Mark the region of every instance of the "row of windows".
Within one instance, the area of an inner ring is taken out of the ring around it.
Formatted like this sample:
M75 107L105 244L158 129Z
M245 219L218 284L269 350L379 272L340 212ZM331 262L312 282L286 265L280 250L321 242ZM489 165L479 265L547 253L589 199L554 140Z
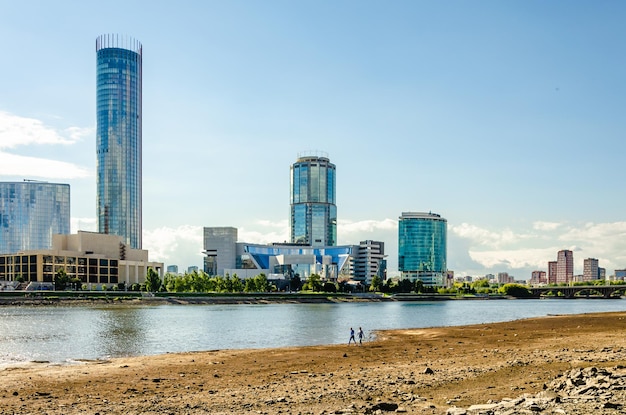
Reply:
M68 275L77 274L91 274L114 275L118 275L118 267L113 267L83 266L61 265L43 265L43 273L51 272L55 273L64 270ZM37 264L23 265L6 265L0 265L0 274L37 273Z
M93 275L85 276L84 275L77 278L83 283L93 283L114 284L118 284L119 280L118 276ZM44 273L43 276L43 282L54 282L54 274ZM36 281L36 279L29 278L31 279L24 279L27 281Z

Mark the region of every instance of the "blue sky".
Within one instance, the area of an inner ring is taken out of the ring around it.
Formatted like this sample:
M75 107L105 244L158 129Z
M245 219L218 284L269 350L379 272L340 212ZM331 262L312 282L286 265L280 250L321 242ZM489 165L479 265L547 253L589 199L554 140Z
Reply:
M144 247L150 250L150 259L181 266L202 265L202 226L236 226L242 241L262 243L289 240L289 167L303 150L325 151L337 168L338 240L343 245L370 239L385 240L390 270L397 269L397 220L403 211L433 211L448 219L448 265L458 276L505 272L526 280L534 269L545 270L559 249L574 249L575 273L582 273L583 258L596 257L609 274L626 266L626 230L623 157L625 153L626 59L624 52L626 3L619 1L246 1L110 2L0 0L0 180L38 179L71 184L73 229L95 230L95 38L105 32L130 35L143 43L143 201Z

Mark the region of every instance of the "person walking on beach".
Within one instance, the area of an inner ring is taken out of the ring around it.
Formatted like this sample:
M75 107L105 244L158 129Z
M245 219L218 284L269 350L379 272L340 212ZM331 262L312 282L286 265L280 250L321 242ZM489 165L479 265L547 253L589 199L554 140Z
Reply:
M364 336L364 333L361 327L359 327L358 335L359 341L359 345L363 344L362 343L362 340Z
M353 328L351 326L350 331L350 336L349 343L348 342L349 346L353 340L355 345L356 345L355 333Z

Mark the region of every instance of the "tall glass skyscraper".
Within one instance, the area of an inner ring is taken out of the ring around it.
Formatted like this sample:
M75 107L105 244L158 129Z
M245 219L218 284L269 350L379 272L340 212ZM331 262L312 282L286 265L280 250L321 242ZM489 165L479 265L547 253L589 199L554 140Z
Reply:
M444 278L447 273L447 221L438 214L417 212L403 212L399 219L398 248L399 252L398 263L398 268L403 279L420 280L427 286L444 286Z
M7 254L29 250L50 249L52 245L52 234L70 234L70 184L61 184L33 181L25 181L23 182L0 182L0 253Z
M308 155L300 155L297 161L291 167L291 242L305 244L313 246L335 246L337 242L337 214L335 190L336 176L336 166L329 161L328 156Z
M98 232L122 236L126 244L135 249L141 249L142 243L142 44L134 39L117 35L102 35L96 39L97 65L97 204Z

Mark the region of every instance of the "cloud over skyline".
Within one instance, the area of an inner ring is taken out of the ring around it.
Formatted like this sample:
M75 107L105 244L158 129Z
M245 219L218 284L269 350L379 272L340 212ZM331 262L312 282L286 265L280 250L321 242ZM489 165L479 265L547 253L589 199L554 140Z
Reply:
M28 178L70 179L90 177L91 173L85 168L71 162L62 161L55 159L20 155L6 150L14 150L19 147L60 146L70 146L75 144L87 135L91 134L91 129L75 127L69 127L61 132L45 124L40 120L12 114L5 111L0 111L0 175Z

